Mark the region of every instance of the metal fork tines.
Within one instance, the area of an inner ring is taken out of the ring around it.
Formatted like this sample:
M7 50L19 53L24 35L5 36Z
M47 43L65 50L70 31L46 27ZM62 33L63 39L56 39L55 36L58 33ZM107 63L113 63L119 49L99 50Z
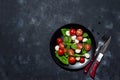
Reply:
M96 49L95 56L96 56L100 49L104 44L109 37L109 35L108 34L104 34L98 42L98 45Z
M111 36L107 34L104 34L102 38L103 41L109 40L107 39Z

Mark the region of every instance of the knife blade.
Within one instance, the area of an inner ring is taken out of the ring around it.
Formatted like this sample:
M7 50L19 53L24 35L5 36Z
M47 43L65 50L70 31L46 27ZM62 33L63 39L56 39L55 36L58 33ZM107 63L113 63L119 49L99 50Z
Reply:
M98 66L100 63L103 57L105 52L109 45L111 40L111 35L100 50L95 62L92 67L91 71L90 72L90 77L94 79L96 71L98 67Z
M101 47L100 53L103 53L104 54L107 48L108 47L111 40L111 35L108 40L107 40L102 48Z

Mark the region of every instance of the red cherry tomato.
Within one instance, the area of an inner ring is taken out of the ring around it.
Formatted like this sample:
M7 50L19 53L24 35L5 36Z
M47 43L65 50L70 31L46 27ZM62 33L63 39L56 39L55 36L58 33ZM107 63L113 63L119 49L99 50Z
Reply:
M63 54L64 56L64 49L59 49L58 51L58 55L62 56Z
M82 56L80 59L80 63L84 63L85 61L85 60Z
M75 35L76 31L75 29L70 29L70 35Z
M83 30L81 29L77 29L76 34L77 35L82 35L83 34Z
M72 49L68 49L70 50L67 50L69 55L72 55L70 56L74 55L74 51Z
M62 39L63 38L57 38L57 43L59 44L63 42Z
M85 44L84 48L87 52L88 51L91 49L91 45L89 44Z
M77 40L82 41L83 37L81 36L77 36Z
M59 43L59 47L62 49L64 49L64 44L63 43Z
M78 49L82 49L83 45L82 47L82 43L78 43L77 46Z
M76 62L76 61L75 57L71 56L68 58L69 63L71 64L75 64Z

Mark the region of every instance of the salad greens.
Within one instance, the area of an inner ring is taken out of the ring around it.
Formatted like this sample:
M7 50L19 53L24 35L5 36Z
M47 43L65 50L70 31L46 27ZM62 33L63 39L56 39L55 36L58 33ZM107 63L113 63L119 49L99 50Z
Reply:
M67 55L65 56L59 56L57 51L55 51L55 54L58 59L64 64L69 64L68 61Z
M76 48L77 50L77 45L76 44L72 44L71 47L71 48L75 50Z
M66 36L66 31L70 30L69 29L63 28L62 30L61 28L62 35L65 36Z
M87 32L83 33L83 37L89 37L87 33L85 33Z

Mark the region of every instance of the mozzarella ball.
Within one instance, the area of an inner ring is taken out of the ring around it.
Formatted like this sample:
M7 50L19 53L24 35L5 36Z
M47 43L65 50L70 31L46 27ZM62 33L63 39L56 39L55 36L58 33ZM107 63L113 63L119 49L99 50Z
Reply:
M76 61L79 61L80 59L80 57L76 57Z
M79 40L75 39L75 43L79 43Z
M83 38L82 42L86 42L88 39L87 38Z
M85 55L86 58L90 58L90 56L87 52Z
M76 35L75 35L71 37L73 41L74 40L76 39Z
M82 51L80 49L76 49L75 51L76 53L80 53Z
M59 46L57 44L55 47L56 52L57 51L59 50Z
M70 36L70 31L66 31L66 35L69 36Z

